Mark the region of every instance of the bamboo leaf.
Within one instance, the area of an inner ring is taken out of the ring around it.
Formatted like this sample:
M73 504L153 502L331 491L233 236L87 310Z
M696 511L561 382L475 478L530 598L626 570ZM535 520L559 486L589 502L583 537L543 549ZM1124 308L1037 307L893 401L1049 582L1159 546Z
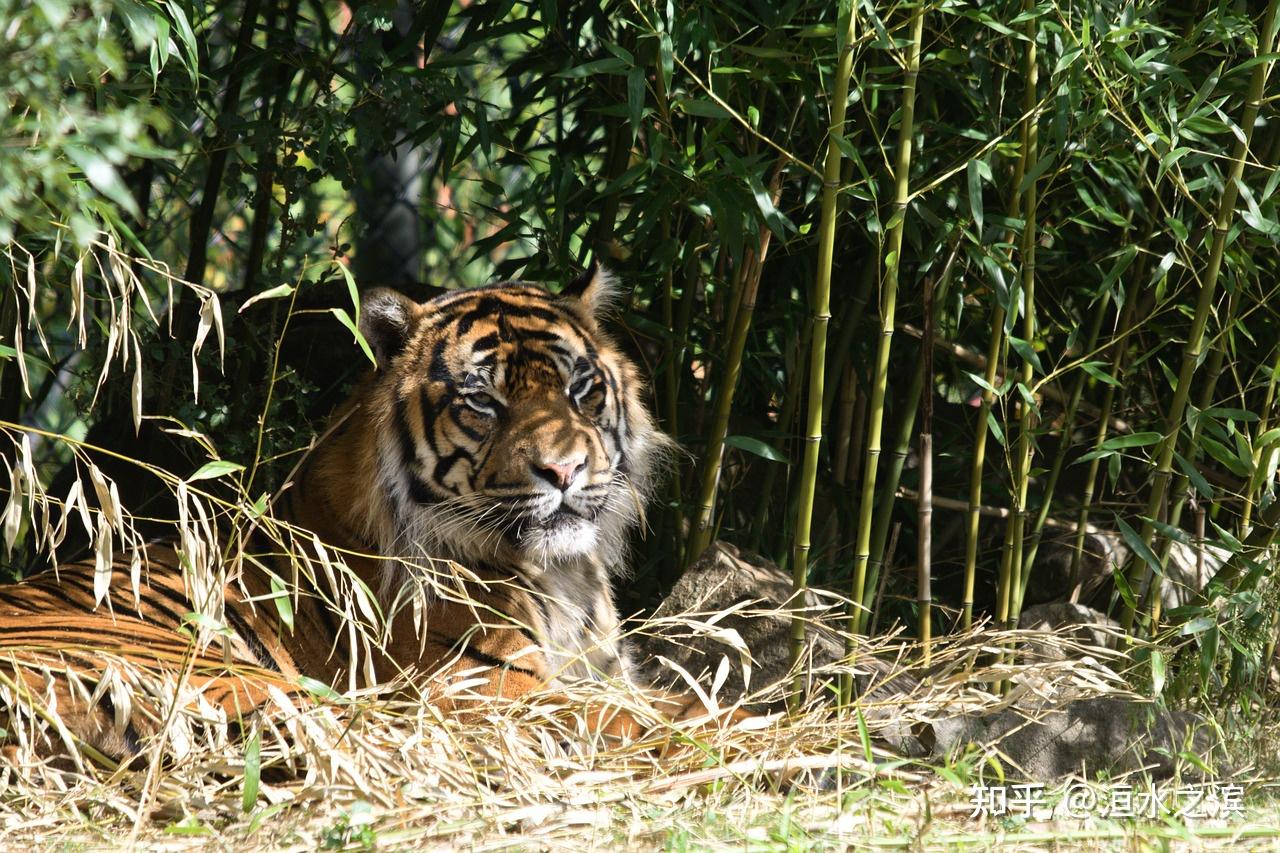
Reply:
M770 197L770 193L766 189L758 176L751 174L748 178L749 188L764 219L769 228L780 239L785 239L788 232L795 232L795 227L777 208Z
M1159 442L1163 436L1157 432L1144 432L1114 437L1103 442L1100 449L1116 450L1135 447L1148 446Z
M1025 360L1030 362L1036 373L1044 374L1044 371L1038 356L1030 342L1012 335L1008 336L1009 345Z
M241 314L254 304L263 301L280 298L291 295L294 291L294 287L290 284L284 283L261 292L251 297L243 303L237 313Z
M371 364L376 367L377 363L376 359L367 341L362 334L356 324L345 310L340 308L331 308L330 311L338 320L352 332L356 342L360 347Z
M997 398L1003 395L1007 391L1008 385L998 388L989 383L982 375L970 372L965 372L965 375L969 377L979 388L992 394Z
M1234 474L1241 477L1248 477L1252 464L1251 459L1242 459L1234 452L1218 441L1205 435L1201 435L1199 441L1201 446L1214 458Z
M639 131L644 112L645 92L645 76L643 67L632 67L628 74L628 117L633 141L636 137Z
M626 60L618 57L608 57L590 61L556 74L556 77L572 79L580 79L594 76L598 74L620 74L626 71L629 64Z
M1175 458L1178 465L1183 474L1193 486L1199 495L1209 500L1213 500L1214 492L1212 487L1195 466L1180 454L1175 454Z
M984 211L981 178L978 160L971 160L967 166L967 177L968 199L971 213L977 233L980 237L983 229Z
M1104 362L1091 361L1081 363L1080 368L1094 378L1106 384L1117 387L1122 387L1122 383L1110 374L1103 370Z
M688 115L714 119L728 119L732 117L729 112L720 105L710 100L694 98L680 98L675 103L675 109Z
M255 725L246 745L244 754L243 785L241 804L243 813L251 812L258 798L260 784L261 762L261 728Z
M1136 531L1117 513L1114 517L1124 540L1128 546L1148 567L1156 575L1163 576L1164 572L1159 560L1142 536ZM1119 577L1123 573L1117 572L1115 577Z
M225 460L215 460L205 464L189 477L187 481L192 482L213 479L232 473L244 470L244 465Z
M753 437L742 435L730 435L723 440L726 445L748 452L765 459L790 465L788 458L769 444Z

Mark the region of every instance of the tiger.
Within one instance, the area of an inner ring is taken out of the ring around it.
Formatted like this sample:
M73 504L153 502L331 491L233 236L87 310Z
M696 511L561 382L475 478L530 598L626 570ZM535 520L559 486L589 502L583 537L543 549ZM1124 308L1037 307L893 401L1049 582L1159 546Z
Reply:
M107 686L99 653L103 645L147 671L178 672L234 720L263 703L271 688L291 689L304 677L332 686L368 684L410 670L426 678L422 696L446 712L463 712L477 700L521 697L586 681L613 680L635 685L636 668L621 627L612 587L627 565L627 546L673 446L647 410L640 371L601 327L617 289L613 275L596 265L557 293L527 282L511 281L446 293L420 303L394 290L377 288L362 295L358 326L375 362L272 503L272 513L283 524L344 557L352 578L385 612L383 641L359 667L341 640L345 628L331 601L343 593L309 575L287 609L272 605L287 578L298 584L286 555L243 562L241 573L223 589L224 642L200 649L174 627L193 606L178 550L165 545L149 550L145 576L135 597L126 564L116 564L105 607L94 607L94 562L74 563L0 589L0 666L33 696L48 695L49 672L63 673L51 697L70 733L103 754L125 760L141 755L161 727L162 709L135 702L126 712ZM593 727L612 736L633 738L646 727L634 714L616 710L594 716ZM683 719L699 712L693 697L649 694L664 719ZM404 592L422 588L426 566L452 566L429 583L425 601ZM72 691L67 670L99 675ZM469 685L464 698L450 687L462 678Z

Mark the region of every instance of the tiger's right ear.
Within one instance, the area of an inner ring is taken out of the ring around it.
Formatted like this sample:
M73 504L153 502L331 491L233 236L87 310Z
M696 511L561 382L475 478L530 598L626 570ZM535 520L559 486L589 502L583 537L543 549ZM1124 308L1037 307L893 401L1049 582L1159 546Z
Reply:
M361 333L372 348L379 368L384 370L403 349L407 342L415 320L418 306L412 299L394 290L386 288L375 288L362 295L359 325Z

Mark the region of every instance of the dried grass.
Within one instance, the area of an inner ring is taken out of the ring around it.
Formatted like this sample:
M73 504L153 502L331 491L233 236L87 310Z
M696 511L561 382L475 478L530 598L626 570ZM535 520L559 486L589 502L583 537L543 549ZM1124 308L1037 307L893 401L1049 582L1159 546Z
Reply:
M940 775L926 760L908 761L888 753L878 739L886 728L1015 705L1029 707L1124 691L1119 676L1103 662L1116 657L1102 649L1071 661L1048 659L1067 642L1048 634L1030 637L1042 651L1018 666L985 666L1012 636L983 631L940 641L928 674L911 670L914 650L892 637L866 642L853 664L817 674L822 682L847 671L876 673L856 714L835 716L820 696L796 714L761 716L729 728L655 722L651 738L629 744L605 743L587 731L583 710L608 704L642 710L636 691L619 684L585 683L564 695L490 704L477 716L447 718L427 704L410 700L403 682L312 702L273 688L271 705L248 722L249 739L234 737L234 727L188 686L167 729L164 767L154 761L142 769L104 768L89 757L40 759L37 747L76 745L58 733L57 714L32 713L32 702L1 685L0 696L22 722L14 761L0 768L0 823L6 840L93 846L135 843L164 849L194 846L296 848L363 846L495 849L515 845L552 849L651 847L685 837L699 844L768 841L784 811L797 838L851 841L865 835L912 835L924 824L953 816L964 826L966 794L960 785L977 755L952 757L952 772ZM139 670L123 658L111 661L115 689L162 696L181 689L175 679ZM245 769L251 742L259 745L260 778ZM984 688L1004 678L1018 685L1003 697ZM788 687L785 681L758 687L756 696ZM245 786L259 785L246 807Z

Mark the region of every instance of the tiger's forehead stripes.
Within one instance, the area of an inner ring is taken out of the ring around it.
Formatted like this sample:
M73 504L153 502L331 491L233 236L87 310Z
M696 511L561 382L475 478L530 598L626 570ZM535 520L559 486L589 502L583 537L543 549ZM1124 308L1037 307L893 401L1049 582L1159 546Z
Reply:
M423 320L418 337L428 353L428 379L440 382L450 389L476 376L484 377L492 388L502 388L514 381L512 377L539 363L551 367L551 372L537 371L533 374L553 382L568 382L573 376L577 361L584 358L595 369L600 356L591 334L574 311L557 303L554 296L533 288L505 289L496 292L483 288L450 296ZM550 324L556 331L547 331Z

